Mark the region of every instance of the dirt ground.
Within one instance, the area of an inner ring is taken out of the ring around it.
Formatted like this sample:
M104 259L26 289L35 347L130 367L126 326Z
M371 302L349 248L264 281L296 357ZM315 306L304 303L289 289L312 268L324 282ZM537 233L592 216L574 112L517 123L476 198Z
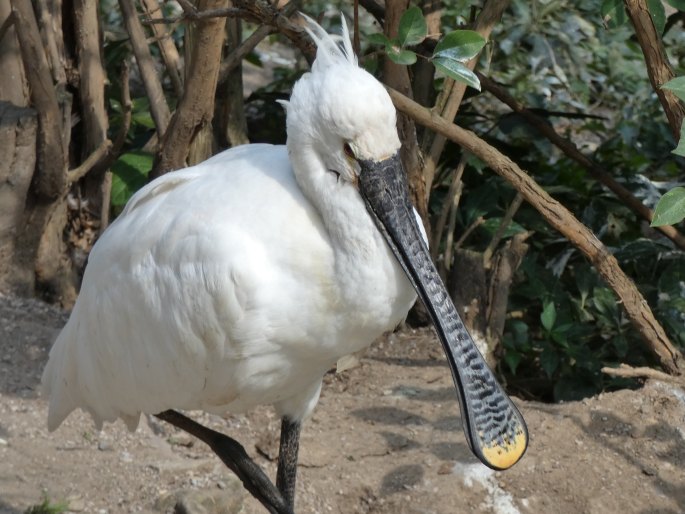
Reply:
M472 457L465 443L453 385L439 345L429 330L395 333L374 344L355 369L327 376L321 400L312 418L305 424L302 436L296 510L303 513L613 513L674 514L685 512L685 392L671 385L651 381L641 390L604 394L581 402L556 405L517 401L528 423L532 444L521 462L507 472L491 472ZM120 422L97 432L89 418L79 411L52 435L46 431L46 402L40 397L39 379L52 340L67 317L61 312L40 302L0 296L0 514L17 514L44 500L67 502L71 511L93 513L160 512L217 513L240 512L248 514L263 512L259 504L243 492L238 480L202 444L162 423L143 420L137 432L130 434ZM279 423L272 411L265 407L247 415L215 417L193 412L195 418L240 440L256 461L274 477Z

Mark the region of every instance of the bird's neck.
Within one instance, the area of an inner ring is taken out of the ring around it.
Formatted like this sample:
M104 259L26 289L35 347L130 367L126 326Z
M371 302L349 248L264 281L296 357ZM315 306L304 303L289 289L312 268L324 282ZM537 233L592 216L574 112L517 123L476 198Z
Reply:
M293 151L289 145L291 163L299 186L305 196L318 212L329 237L337 257L342 257L346 254L351 254L358 258L364 258L367 251L378 251L378 245L384 246L383 240L367 211L357 187L327 169L324 163L318 159L313 150Z

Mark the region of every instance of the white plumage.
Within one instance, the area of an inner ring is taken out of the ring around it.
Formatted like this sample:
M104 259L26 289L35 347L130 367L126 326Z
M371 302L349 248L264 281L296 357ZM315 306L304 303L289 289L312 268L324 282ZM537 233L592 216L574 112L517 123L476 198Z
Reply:
M43 378L44 391L49 398L49 429L54 430L74 408L84 408L98 424L121 417L134 430L141 412L156 413L173 408L206 410L212 412L241 411L259 404L273 404L280 414L298 421L309 414L318 400L322 376L341 356L360 349L399 323L415 300L415 292L367 211L357 188L358 164L345 153L346 143L357 158L378 161L396 153L400 145L395 126L395 110L381 84L356 65L345 33L346 53L314 23L309 27L320 48L313 69L298 82L287 106L288 146L250 145L226 151L196 166L167 174L138 191L93 248L78 299L69 320L54 344Z

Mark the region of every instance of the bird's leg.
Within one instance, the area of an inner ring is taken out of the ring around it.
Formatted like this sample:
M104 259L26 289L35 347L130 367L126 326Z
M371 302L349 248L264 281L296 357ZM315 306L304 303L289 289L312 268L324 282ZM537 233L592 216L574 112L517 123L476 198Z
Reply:
M284 415L281 422L281 428L278 464L276 485L284 500L292 511L294 508L294 503L299 445L299 440L301 425L300 421L293 421Z
M279 514L293 514L292 503L292 498L289 500L283 496L257 464L249 457L244 448L240 443L226 435L208 428L196 422L184 415L174 410L168 410L155 415L159 418L196 437L209 445L213 451L240 479L246 489L272 513ZM292 481L294 487L294 473Z

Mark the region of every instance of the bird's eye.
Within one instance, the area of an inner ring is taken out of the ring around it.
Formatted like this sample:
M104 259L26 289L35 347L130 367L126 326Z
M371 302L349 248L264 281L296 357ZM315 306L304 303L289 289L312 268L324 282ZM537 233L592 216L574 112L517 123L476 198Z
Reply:
M345 142L347 143L344 143L343 148L344 153L348 158L352 160L356 160L356 157L349 143Z

